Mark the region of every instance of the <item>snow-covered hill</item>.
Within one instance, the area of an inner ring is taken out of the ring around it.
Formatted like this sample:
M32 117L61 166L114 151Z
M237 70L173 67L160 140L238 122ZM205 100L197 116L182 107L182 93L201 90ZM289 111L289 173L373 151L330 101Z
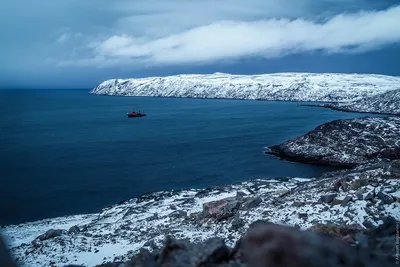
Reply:
M387 92L377 95L350 102L351 103L344 103L326 104L323 106L338 110L354 112L378 113L387 114L400 115L400 87L399 89Z
M364 74L324 74L302 73L285 73L254 75L235 75L220 73L203 75L182 75L163 77L154 77L135 79L114 79L105 81L90 92L94 94L129 96L181 97L196 98L213 98L236 99L265 100L304 101L341 102L353 101L383 93L400 88L400 78L391 76Z

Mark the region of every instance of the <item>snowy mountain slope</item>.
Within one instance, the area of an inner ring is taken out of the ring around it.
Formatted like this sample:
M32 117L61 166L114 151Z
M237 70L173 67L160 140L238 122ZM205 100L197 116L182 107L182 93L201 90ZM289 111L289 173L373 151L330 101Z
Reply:
M154 77L134 79L114 79L105 81L90 92L94 94L129 96L181 97L198 98L216 98L235 99L266 100L303 101L339 102L352 101L400 88L400 78L380 75L360 74L324 74L302 73L285 73L254 75L235 75L220 73L203 75L180 75L164 77Z
M400 115L400 89L390 91L377 95L350 102L351 103L342 103L326 104L321 106L331 108L337 110L354 112L379 113L383 114Z

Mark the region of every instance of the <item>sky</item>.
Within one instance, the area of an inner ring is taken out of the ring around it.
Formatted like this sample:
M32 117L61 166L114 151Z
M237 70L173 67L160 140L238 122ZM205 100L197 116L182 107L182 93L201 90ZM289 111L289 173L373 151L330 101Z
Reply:
M283 72L311 72L370 73L400 76L400 0L227 0L37 0L2 0L0 4L0 88L44 88L48 89L69 88L92 89L105 79L172 75L186 73L206 73L223 72L237 74L253 74Z

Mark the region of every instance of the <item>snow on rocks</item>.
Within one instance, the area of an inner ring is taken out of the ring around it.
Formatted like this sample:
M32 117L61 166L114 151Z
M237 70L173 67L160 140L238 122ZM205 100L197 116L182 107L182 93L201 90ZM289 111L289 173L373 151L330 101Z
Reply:
M234 75L222 73L200 75L180 75L164 77L155 77L132 79L116 79L104 81L90 92L94 94L130 96L174 97L203 98L240 99L259 100L309 101L336 102L347 102L373 96L400 88L400 78L382 75L360 74L343 74L293 73L283 73L256 75Z
M271 146L266 153L275 155L290 160L316 164L326 164L352 167L366 162L371 159L377 158L400 159L400 117L382 117L378 118L368 117L362 118L343 120L336 120L319 126L306 134L293 139L276 146Z
M200 190L188 190L161 192L145 195L107 208L99 213L70 219L76 226L74 231L66 232L74 225L61 223L65 218L53 219L51 224L43 221L5 227L1 231L8 241L10 250L20 266L49 266L49 259L52 266L63 266L67 264L82 264L86 266L94 266L106 262L118 262L128 260L143 247L153 250L159 246L167 235L179 239L187 239L193 242L202 242L210 238L223 238L228 246L233 247L238 239L243 235L248 227L258 220L298 227L304 230L316 224L358 225L364 229L377 227L389 216L400 221L400 203L396 201L391 203L378 197L379 191L385 194L398 194L398 190L397 161L379 161L353 170L334 173L325 176L321 179L305 179L255 180L232 185L218 186ZM361 174L369 182L361 184L358 189L337 189L334 185L339 179L344 179L350 184L355 182ZM335 198L340 199L344 205L336 205L319 201L323 195L335 194ZM50 229L61 229L61 234L49 239L40 240L36 238ZM357 193L360 189L373 193L373 198L369 200L358 199Z
M371 96L347 103L334 103L318 105L322 107L327 107L336 110L352 112L376 113L381 114L400 115L400 89L390 91L373 96Z

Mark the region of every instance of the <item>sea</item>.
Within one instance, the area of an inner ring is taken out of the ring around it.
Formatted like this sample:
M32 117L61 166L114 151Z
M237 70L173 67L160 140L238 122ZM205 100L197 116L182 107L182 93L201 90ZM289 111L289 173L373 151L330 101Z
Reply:
M310 165L285 161L264 153L267 146L274 145L308 132L320 124L334 120L366 116L365 114L338 112L329 109L301 106L305 103L269 101L134 97L103 96L89 94L89 90L1 90L0 98L0 226L8 225L67 215L99 212L103 208L143 194L157 191L193 188L204 188L215 185L235 183L252 179L291 177L316 177L327 171L335 170L331 167ZM140 118L128 118L127 114L133 108L148 115Z

